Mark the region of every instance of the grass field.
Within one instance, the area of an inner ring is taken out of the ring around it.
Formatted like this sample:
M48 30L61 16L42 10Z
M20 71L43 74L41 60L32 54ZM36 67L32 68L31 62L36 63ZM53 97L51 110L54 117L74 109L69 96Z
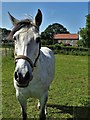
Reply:
M51 85L49 92L49 97L47 105L47 112L48 110L47 118L56 118L61 120L61 119L65 120L71 118L76 118L78 119L76 120L81 120L77 118L86 118L84 119L87 120L86 117L88 117L87 104L88 106L88 57L86 56L81 56L63 55L57 55L59 54L55 55L55 77L53 82ZM4 56L2 60L2 102L2 112L3 118L20 118L21 115L19 103L17 101L15 95L15 90L13 86L13 76L14 66L14 62L13 58L9 56L7 57ZM39 112L36 108L37 104L37 100L31 98L29 99L28 100L28 109L27 107L28 118L37 118L39 114Z

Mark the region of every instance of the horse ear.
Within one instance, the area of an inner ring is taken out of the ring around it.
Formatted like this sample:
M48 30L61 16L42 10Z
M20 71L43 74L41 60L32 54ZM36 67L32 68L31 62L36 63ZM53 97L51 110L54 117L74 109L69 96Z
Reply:
M42 19L42 13L40 9L38 9L38 11L35 17L35 24L39 27L41 25Z
M14 26L20 21L15 18L8 12L9 16L11 21Z

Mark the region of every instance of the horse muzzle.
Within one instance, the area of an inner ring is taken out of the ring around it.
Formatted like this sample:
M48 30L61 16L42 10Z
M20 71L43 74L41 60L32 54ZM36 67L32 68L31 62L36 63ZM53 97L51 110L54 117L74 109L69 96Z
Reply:
M24 77L23 77L22 73L15 72L14 75L14 77L17 82L17 86L20 87L27 87L29 83L33 78L32 74L31 76L29 72L26 73Z

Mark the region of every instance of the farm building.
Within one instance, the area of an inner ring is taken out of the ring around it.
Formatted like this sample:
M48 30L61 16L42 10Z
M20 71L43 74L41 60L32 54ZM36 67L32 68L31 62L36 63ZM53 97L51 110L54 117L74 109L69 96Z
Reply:
M77 46L77 42L79 39L79 35L77 34L55 34L54 37L54 43L61 43L65 45Z

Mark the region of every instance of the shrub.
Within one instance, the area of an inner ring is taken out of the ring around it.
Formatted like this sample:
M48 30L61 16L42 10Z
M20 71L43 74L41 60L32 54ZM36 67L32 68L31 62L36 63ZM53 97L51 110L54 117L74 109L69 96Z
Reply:
M46 46L53 50L56 55L57 53L69 55L69 54L74 55L84 55L82 56L86 55L90 55L88 53L88 48L79 47L69 46L62 46L58 44L54 44L56 45L48 45Z

